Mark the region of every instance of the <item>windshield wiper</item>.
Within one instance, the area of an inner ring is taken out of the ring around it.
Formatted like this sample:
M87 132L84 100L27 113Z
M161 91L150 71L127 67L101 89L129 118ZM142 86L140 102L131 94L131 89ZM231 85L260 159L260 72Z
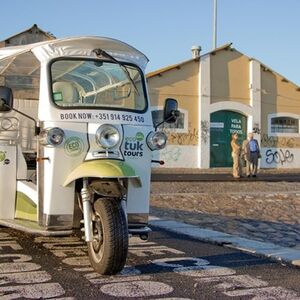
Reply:
M129 72L124 64L119 61L111 55L104 50L99 48L93 50L97 57L103 56L101 57L106 57L110 59L114 62L118 64L124 72L126 76L132 84L137 94L140 95L140 94L135 83L131 77Z

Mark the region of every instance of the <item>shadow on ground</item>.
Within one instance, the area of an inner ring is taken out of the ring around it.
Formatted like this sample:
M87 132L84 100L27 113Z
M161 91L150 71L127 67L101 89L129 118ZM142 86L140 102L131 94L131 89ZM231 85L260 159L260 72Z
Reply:
M213 214L209 214L177 209L163 208L151 206L150 214L157 217L179 221L189 224L195 225L203 228L222 232L235 235L241 237L260 241L273 243L285 247L292 247L300 250L300 224L289 224L282 222L274 222L258 220L247 218L232 217Z

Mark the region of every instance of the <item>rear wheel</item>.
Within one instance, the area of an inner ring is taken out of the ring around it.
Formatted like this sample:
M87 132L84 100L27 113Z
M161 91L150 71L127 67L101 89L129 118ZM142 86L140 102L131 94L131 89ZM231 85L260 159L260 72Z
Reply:
M128 231L126 217L121 205L121 202L114 199L104 198L100 198L94 204L94 210L95 216L93 222L93 229L94 239L92 242L88 242L88 251L91 264L94 269L101 274L108 275L116 274L122 270L126 261L128 249Z

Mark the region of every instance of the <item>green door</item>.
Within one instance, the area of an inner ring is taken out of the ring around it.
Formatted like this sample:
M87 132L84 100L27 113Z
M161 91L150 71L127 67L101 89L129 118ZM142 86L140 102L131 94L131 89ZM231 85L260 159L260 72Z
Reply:
M239 143L241 144L243 140L247 138L247 117L239 113L231 111L223 110L212 113L210 119L210 167L232 167L231 147L230 145L232 133L237 132L239 135Z

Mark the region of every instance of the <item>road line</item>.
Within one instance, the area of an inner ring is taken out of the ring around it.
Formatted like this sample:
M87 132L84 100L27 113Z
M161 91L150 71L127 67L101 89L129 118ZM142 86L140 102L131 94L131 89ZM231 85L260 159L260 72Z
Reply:
M100 289L103 293L115 297L129 297L134 298L138 297L159 296L171 293L175 289L169 285L161 282L151 281L134 281L130 282L125 282L109 284L103 285Z
M65 292L61 285L55 282L49 282L52 278L48 272L41 270L41 265L32 262L32 256L18 253L17 251L24 250L15 239L6 233L0 233L0 298L3 300L9 300L22 298L29 299L38 299L42 298L44 299L63 296ZM4 247L8 248L9 247L13 253L9 253L1 254L1 251L4 251Z

